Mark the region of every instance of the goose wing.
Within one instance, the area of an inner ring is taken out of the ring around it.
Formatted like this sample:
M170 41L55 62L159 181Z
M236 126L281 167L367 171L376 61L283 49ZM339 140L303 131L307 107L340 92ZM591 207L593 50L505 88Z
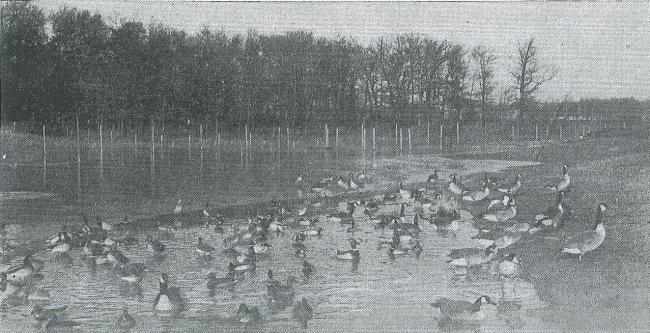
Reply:
M590 230L577 234L569 239L564 249L582 249L586 245L592 242L598 238L598 234L595 230Z

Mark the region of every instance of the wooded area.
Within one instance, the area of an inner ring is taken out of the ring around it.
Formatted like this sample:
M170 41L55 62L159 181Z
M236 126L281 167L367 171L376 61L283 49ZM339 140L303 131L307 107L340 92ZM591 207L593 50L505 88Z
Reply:
M279 35L263 35L251 30L245 37L205 29L194 35L158 24L145 25L140 22L126 21L117 26L108 25L100 15L67 7L49 16L36 6L23 2L13 2L2 7L1 53L2 71L2 120L29 123L37 131L46 123L54 135L65 124L72 125L77 114L83 127L93 127L101 120L123 129L125 123L146 128L150 122L187 125L198 123L219 124L224 127L266 127L275 126L298 127L310 124L382 123L411 124L419 121L444 120L452 123L476 120L521 119L551 119L559 116L593 118L625 117L631 121L638 119L650 109L650 103L627 99L603 100L582 100L577 102L543 103L535 101L535 92L555 75L552 65L544 63L533 38L521 42L509 62L512 82L495 82L496 55L483 44L472 48L417 35L402 35L390 38L379 38L373 45L363 46L351 39L315 37L311 32L294 31Z

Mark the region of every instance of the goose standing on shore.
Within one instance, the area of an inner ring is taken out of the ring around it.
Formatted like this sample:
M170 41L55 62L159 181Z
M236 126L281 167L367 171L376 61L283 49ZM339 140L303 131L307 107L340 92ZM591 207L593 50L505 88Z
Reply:
M604 241L606 236L606 232L604 227L602 215L607 210L607 206L601 202L596 208L596 217L594 230L586 231L571 237L567 243L561 251L562 253L576 254L579 256L579 260L581 260L583 255L588 252L592 251L599 247Z
M448 183L448 190L454 194L458 195L462 195L467 189L462 186L458 180L456 174L453 174L450 176L452 180Z
M178 288L169 286L169 281L167 273L162 273L160 277L159 284L159 292L156 297L154 301L154 310L159 311L178 311L182 310L183 306L182 298L180 292Z
M545 212L541 214L537 214L534 218L535 222L535 226L539 227L546 226L551 226L554 228L558 228L559 225L561 225L562 220L565 210L563 204L564 192L558 192L558 196L556 201L554 205L548 208Z
M483 295L474 302L472 302L461 300L454 300L446 298L441 298L430 304L433 307L439 309L443 319L458 321L464 321L481 320L485 318L485 314L482 310L482 306L485 304L497 305L497 303L492 301L490 297Z
M568 173L568 167L567 165L563 165L563 174L562 178L558 183L554 184L549 184L544 187L544 188L552 190L558 192L565 191L569 187L571 180L570 176Z

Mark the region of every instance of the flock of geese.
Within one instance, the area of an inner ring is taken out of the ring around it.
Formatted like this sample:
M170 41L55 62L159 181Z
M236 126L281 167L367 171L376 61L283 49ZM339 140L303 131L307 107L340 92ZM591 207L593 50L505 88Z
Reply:
M426 244L421 244L420 235L426 227L441 232L452 232L467 222L479 231L475 237L486 247L453 249L447 254L450 267L470 269L490 267L491 271L500 278L513 281L523 273L518 254L506 251L508 247L522 238L540 232L552 232L561 228L572 210L563 202L571 184L568 166L564 165L561 179L544 187L556 193L557 198L552 205L529 222L514 222L517 215L517 194L522 187L522 177L517 174L512 182L484 176L474 191L465 186L457 174L452 174L447 182L436 169L418 189L408 189L400 182L397 191L371 196L360 189L373 180L364 173L343 177L322 179L308 186L301 175L295 182L301 196L308 192L312 198L330 198L338 188L346 194L358 194L359 199L339 202L339 209L323 213L321 201L293 207L279 204L250 216L242 223L221 215L218 209L207 207L196 214L196 223L205 227L206 232L224 233L223 249L218 249L199 236L194 247L198 257L208 257L225 254L232 259L223 275L209 273L206 278L206 290L212 297L222 289L232 289L249 275L255 274L258 263L271 249L269 238L292 232L290 245L296 257L302 259L301 267L296 268L307 278L318 269L311 261L305 239L322 237L324 228L319 224L342 225L341 232L349 233L349 248L340 249L330 255L338 260L351 262L351 271L356 271L363 256L353 232L368 226L387 237L380 237L379 244L390 260L409 255L419 258ZM114 225L98 219L94 226L87 220L82 226L75 228L66 227L46 241L46 252L56 256L79 250L94 264L111 266L119 278L127 283L138 284L148 270L145 264L132 261L119 249L137 244L138 238L128 231L137 221L128 221ZM1 301L47 298L47 294L38 296L39 289L34 287L43 276L39 273L46 263L34 254L26 254L21 264L2 267L0 285ZM269 268L265 284L268 309L274 314L290 309L292 317L305 329L316 312L306 297L297 297L294 287L297 277L289 276L284 283L277 279ZM498 305L490 296L482 295L474 301L440 298L429 304L439 310L442 319L457 321L482 319L484 305ZM596 206L594 229L571 236L560 252L582 257L602 244L606 236L602 215L608 208L601 203ZM157 296L152 301L152 310L157 313L184 311L188 305L181 290L173 285L167 273L160 273ZM48 328L67 328L80 326L79 322L64 319L67 307L47 308L35 306L31 314ZM230 319L234 325L252 326L262 323L264 319L259 307L242 303ZM170 251L162 241L147 234L145 240L147 249L154 256ZM136 326L137 320L125 309L117 314L116 327L127 329ZM170 223L156 222L155 226L162 232L171 234L185 226L182 219L169 219ZM179 199L170 216L186 214ZM482 212L475 217L467 210L471 207ZM117 230L127 230L123 238L117 238Z

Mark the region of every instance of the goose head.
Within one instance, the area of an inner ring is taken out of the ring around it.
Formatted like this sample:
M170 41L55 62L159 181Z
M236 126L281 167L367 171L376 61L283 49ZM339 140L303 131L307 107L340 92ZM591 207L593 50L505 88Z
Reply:
M563 167L563 175L566 175L568 172L568 167L569 169L568 165L564 164Z
M168 285L168 276L166 273L162 273L159 279L159 288L161 293L165 293L167 291Z
M473 303L479 306L483 305L484 304L489 304L497 306L496 305L498 304L496 302L492 301L490 297L485 295L483 295L481 296Z

